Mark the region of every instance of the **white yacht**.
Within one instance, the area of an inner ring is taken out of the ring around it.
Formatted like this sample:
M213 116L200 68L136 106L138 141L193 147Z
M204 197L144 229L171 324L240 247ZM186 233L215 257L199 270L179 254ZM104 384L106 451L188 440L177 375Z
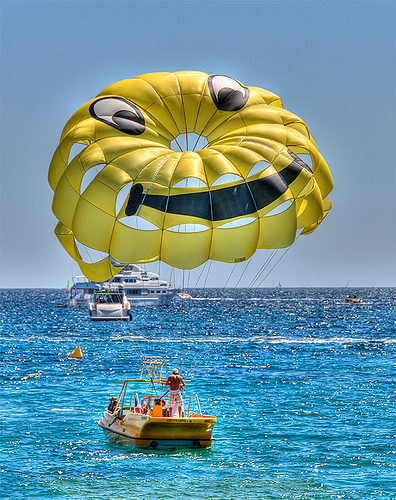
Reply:
M172 299L180 290L172 287L165 281L160 279L158 274L146 271L142 268L134 264L129 264L121 271L106 283L114 283L122 285L127 298L132 306L146 306L169 305ZM103 286L103 283L97 283L89 281L84 276L78 276L73 279L74 283L70 289L70 293L67 302L67 307L88 308L93 296L96 284Z

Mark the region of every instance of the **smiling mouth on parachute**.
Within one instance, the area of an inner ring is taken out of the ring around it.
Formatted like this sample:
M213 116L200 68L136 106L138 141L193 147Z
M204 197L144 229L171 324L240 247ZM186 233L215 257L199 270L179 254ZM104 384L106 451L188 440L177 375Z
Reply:
M297 161L293 161L279 173L272 174L266 177L249 182L245 182L222 188L196 193L170 195L168 196L143 193L143 186L139 183L132 186L124 215L131 216L136 214L142 205L164 212L179 215L191 216L210 221L218 221L250 215L269 205L287 191L289 185L296 179L303 168Z

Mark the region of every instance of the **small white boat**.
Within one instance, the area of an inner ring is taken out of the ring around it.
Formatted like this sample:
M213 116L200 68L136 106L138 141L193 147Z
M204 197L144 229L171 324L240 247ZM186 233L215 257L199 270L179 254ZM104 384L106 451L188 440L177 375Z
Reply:
M181 416L168 417L166 407L166 396L150 395L144 397L140 402L138 393L134 393L133 390L128 391L129 387L139 383L148 383L150 388L157 384L163 386L166 380L161 380L163 364L163 360L159 358L145 358L143 362L140 378L136 380L122 380L123 386L118 398L111 397L109 406L98 423L109 440L117 443L149 448L174 447L207 447L212 445L212 431L217 420L215 416L207 415L202 413L197 393L192 394L189 399L187 412ZM147 401L143 411L142 404L143 400Z
M177 296L183 299L192 299L192 297L188 292L182 291L177 293Z
M356 296L352 296L348 294L345 299L347 303L362 303L363 301L362 299Z
M124 320L131 320L131 307L122 288L123 287L113 287L109 286L105 287L100 287L98 284L95 290L92 299L89 304L89 311L90 319L95 321Z

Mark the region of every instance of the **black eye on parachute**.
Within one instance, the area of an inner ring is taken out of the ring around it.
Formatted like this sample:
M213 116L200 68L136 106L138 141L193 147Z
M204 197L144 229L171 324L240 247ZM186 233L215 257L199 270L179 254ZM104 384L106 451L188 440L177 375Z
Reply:
M142 134L145 130L145 123L143 115L139 109L126 99L119 97L104 97L92 102L89 108L89 111L92 117L117 129L125 133L132 135L137 135Z
M219 75L214 75L208 77L208 84L212 99L219 110L228 111L238 111L247 103L249 96L249 89L245 87L236 80L227 76Z

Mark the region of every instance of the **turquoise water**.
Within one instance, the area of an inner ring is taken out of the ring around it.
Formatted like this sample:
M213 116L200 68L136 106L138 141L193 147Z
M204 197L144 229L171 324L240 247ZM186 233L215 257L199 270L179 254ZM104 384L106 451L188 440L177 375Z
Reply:
M86 310L72 310L58 307L66 293L61 290L1 290L1 384L2 396L0 485L3 499L45 498L96 499L118 498L267 499L396 499L396 374L395 289L364 289L347 291L362 296L364 304L346 304L344 289L265 289L259 290L193 290L195 301L176 300L169 308L136 308L131 324L96 324L90 321ZM219 418L213 434L215 441L211 449L191 450L141 450L109 443L95 422L101 417L110 395L118 395L121 378L134 378L139 373L142 355L163 355L167 373L176 365L191 381L186 386L186 395L199 392L202 410ZM69 354L79 344L84 354L83 360L73 360Z

